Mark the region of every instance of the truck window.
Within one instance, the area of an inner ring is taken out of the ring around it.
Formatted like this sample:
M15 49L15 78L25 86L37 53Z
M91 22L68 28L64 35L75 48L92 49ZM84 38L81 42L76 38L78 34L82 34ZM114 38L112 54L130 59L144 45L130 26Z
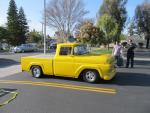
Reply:
M61 46L59 55L71 55L71 53L72 47L62 47Z
M89 53L90 51L86 45L79 45L75 47L74 48L74 55L83 55Z

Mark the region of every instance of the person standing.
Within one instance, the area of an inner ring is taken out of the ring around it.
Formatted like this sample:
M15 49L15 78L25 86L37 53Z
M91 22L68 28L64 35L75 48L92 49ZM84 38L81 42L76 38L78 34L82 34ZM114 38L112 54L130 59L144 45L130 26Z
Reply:
M136 45L131 41L133 40L129 40L129 43L127 51L127 57L126 68L130 67L129 66L129 63L131 63L131 68L135 67L134 66L134 50L136 47Z
M115 44L112 51L112 55L115 57L116 61L116 66L122 66L123 62L124 61L119 59L121 59L122 49L122 47L120 43L118 42L116 42L116 46Z

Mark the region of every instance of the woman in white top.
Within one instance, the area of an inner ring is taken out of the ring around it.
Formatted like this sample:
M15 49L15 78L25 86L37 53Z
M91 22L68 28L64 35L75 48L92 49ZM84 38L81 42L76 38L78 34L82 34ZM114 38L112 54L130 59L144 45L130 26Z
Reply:
M120 43L118 41L115 46L114 44L114 47L112 51L112 55L115 57L117 64L117 66L121 66L123 61L119 61L119 60L121 57L122 51L122 47Z

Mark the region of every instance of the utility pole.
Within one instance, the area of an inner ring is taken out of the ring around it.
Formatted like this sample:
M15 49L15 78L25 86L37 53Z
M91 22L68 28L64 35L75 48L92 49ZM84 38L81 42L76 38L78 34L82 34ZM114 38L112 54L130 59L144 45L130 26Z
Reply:
M44 41L44 30L43 26L44 28L44 24L45 23L41 22L41 28L42 26L41 31L43 39Z
M46 0L44 0L44 54L46 54Z

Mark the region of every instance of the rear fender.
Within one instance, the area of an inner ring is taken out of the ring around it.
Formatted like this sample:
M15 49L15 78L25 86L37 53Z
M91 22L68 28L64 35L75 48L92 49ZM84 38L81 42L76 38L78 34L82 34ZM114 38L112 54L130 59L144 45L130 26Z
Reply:
M37 63L33 62L29 64L28 69L30 71L33 65L34 66L40 66L42 70L42 72L44 68L42 64L35 62Z

